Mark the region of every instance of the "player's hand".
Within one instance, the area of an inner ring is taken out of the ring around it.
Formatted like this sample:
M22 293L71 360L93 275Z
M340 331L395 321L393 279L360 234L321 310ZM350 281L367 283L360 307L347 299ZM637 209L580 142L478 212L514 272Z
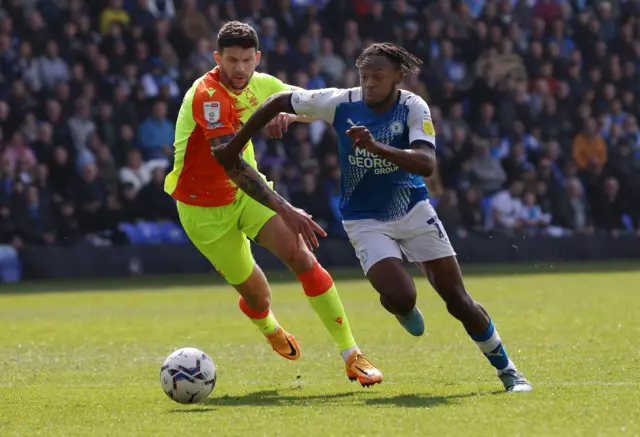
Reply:
M303 241L311 252L320 245L319 244L316 233L326 238L326 233L312 218L308 213L301 209L289 205L279 212L279 213L287 227L297 235L301 236Z
M267 126L267 130L269 138L279 139L283 137L283 133L286 133L288 130L288 125L295 121L295 116L291 114L285 113L281 113L270 121Z
M354 126L346 131L347 136L353 141L353 145L354 149L356 148L365 149L373 153L377 152L377 144L375 140L368 129L364 126Z

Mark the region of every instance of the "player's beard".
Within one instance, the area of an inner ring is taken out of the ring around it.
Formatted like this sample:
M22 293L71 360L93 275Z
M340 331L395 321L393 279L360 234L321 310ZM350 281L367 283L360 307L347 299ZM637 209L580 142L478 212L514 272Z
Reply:
M249 84L249 83L252 76L251 74L241 86L236 86L232 79L229 81L232 89L236 90L237 91L241 91L245 89Z
M369 108L374 109L382 109L387 107L391 105L392 103L397 97L398 90L397 90L395 86L386 97L378 102L366 103Z
M235 85L233 79L228 75L226 73L223 68L219 67L223 81L224 85L233 90L238 91L242 91L248 86L251 79L254 73L253 71L250 75L249 74L246 80L242 85L238 86Z

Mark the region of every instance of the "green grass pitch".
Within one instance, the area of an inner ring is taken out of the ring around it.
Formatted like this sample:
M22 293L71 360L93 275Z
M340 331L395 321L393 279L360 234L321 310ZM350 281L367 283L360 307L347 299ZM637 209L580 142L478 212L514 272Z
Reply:
M574 273L550 268L539 274L518 273L467 275L467 287L492 315L511 357L535 386L530 394L504 394L493 370L423 278L418 280L419 305L425 315L428 336L412 338L381 308L373 290L361 279L337 281L354 333L364 353L384 371L385 383L367 390L347 380L339 354L296 283L273 283L273 309L281 324L296 335L302 349L302 359L290 363L272 352L264 339L238 310L235 292L227 286L158 281L123 280L93 284L90 291L59 284L55 292L40 293L52 284L18 286L23 293L0 293L0 436L174 436L178 435L245 436L592 436L638 436L640 432L640 271L597 271L590 267ZM159 368L166 355L182 346L197 346L211 355L218 367L218 386L202 405L183 406L168 399L159 386Z

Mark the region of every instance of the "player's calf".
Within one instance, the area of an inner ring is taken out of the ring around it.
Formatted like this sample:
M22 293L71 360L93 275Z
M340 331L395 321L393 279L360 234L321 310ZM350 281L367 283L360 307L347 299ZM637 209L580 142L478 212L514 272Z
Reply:
M383 307L392 314L399 316L405 315L412 311L416 304L417 296L417 292L412 279L402 264L402 260L395 258L386 258L377 262L367 271L366 275L368 279L380 296L380 301Z
M294 337L278 325L277 320L269 308L264 311L259 311L251 307L241 295L238 302L241 310L265 336L271 345L274 351L283 357L290 360L297 360L300 356L300 349Z
M254 266L248 278L242 282L243 283L232 285L242 297L248 308L261 313L269 310L271 303L271 294L268 282L264 273L256 263Z
M445 288L439 288L444 292L440 293L445 301L448 312L455 318L460 321L469 333L484 331L488 326L490 322L490 318L482 306L473 300L470 295L463 286L454 284Z
M269 310L271 305L271 298L270 293L266 293L257 295L253 295L248 293L242 294L241 292L241 297L246 306L255 311L260 312L264 312Z
M362 355L352 334L347 316L332 277L319 263L314 256L285 225L280 216L273 216L260 230L257 237L259 243L281 259L296 275L301 284L309 302L338 346L342 357L345 362L348 376L357 378L364 386L382 382L382 374ZM360 366L365 372L358 372L355 366ZM348 364L351 358L352 364Z
M366 275L370 282L379 294L381 305L388 311L393 314L402 326L411 334L415 336L422 336L425 330L424 321L422 314L416 306L417 294L414 283L410 275L404 268L400 259L396 258L386 258L377 262L367 270Z
M283 357L290 360L297 360L300 356L300 350L295 338L281 327L279 325L273 313L270 309L271 299L271 295L268 283L264 274L259 267L255 265L249 277L242 283L234 286L241 296L239 297L238 304L240 309L267 339L274 351Z
M515 364L510 360L502 341L491 319L486 311L480 304L476 303L465 289L460 271L455 257L448 257L422 263L422 267L432 285L445 302L449 313L461 322L469 335L495 369L506 390L510 392L527 392L532 390L532 386L516 368Z

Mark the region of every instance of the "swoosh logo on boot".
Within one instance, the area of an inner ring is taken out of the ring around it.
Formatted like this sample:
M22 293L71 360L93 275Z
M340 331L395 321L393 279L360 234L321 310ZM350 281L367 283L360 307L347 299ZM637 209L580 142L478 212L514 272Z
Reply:
M291 350L291 354L290 352L288 355L293 357L294 356L297 354L297 351L292 343L289 339L288 336L286 339L289 346Z
M355 367L356 369L362 373L367 376L369 376L369 374L367 372L356 366Z

